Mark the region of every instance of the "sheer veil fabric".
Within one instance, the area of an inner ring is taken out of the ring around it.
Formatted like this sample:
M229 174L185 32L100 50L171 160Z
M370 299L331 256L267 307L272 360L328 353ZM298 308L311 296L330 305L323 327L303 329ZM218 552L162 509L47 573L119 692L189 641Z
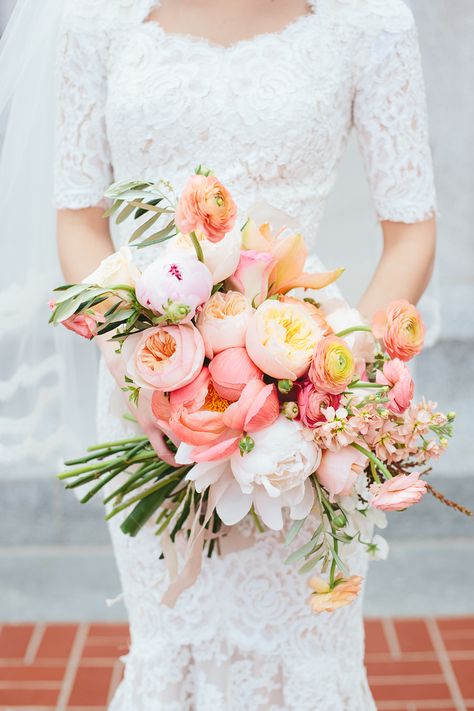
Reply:
M64 0L19 0L0 44L0 134L3 138L0 166L0 228L2 247L0 294L0 345L2 356L2 372L0 376L0 460L8 472L20 466L27 473L51 472L54 461L94 440L94 409L97 360L94 348L48 326L48 302L53 287L62 282L58 261L55 238L55 212L53 197L54 133L56 109L56 75L57 45Z

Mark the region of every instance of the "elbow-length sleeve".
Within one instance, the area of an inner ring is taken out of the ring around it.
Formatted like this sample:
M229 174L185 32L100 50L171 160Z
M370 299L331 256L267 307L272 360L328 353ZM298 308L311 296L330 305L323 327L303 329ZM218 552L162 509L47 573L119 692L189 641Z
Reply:
M55 204L58 209L76 209L104 205L104 192L112 180L111 160L106 130L105 107L107 96L107 66L108 48L107 33L102 30L94 31L94 27L68 26L67 19L61 34L57 65L58 103L55 138Z
M416 26L411 11L403 4L402 15L395 27L392 18L387 18L385 25L371 37L356 75L353 111L354 123L376 209L378 219L409 223L414 223L428 219L436 214L436 203L432 162L428 133L425 91Z

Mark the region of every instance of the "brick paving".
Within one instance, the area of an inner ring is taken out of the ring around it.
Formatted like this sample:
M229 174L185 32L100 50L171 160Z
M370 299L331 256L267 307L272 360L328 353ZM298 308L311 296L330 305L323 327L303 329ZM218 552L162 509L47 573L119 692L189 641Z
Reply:
M59 624L6 624L0 627L0 711L105 711L122 674L121 656L128 652L128 627L124 624ZM371 619L366 621L366 660L370 683L379 711L466 711L474 708L474 617L438 619Z

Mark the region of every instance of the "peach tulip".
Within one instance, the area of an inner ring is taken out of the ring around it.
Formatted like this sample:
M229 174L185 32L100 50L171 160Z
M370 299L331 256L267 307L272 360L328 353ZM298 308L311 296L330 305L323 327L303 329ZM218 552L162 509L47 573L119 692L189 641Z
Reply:
M370 502L372 506L378 509L389 511L401 511L419 502L426 492L427 488L426 482L420 479L420 474L417 472L412 472L408 475L400 474L380 484L375 483L369 488L373 496Z
M227 400L234 402L238 400L246 384L256 378L262 380L263 374L257 367L249 357L245 348L240 347L238 348L229 348L221 352L214 357L209 364L209 370L216 390L219 395Z
M425 332L425 327L418 310L405 299L392 301L385 312L381 310L374 315L372 325L373 332L376 337L382 339L386 350L391 358L398 358L403 361L409 361L423 349Z
M182 192L176 211L175 220L178 230L183 233L199 232L204 234L209 241L218 242L223 239L226 234L232 230L237 216L237 208L229 192L218 180L214 175L197 174L189 178Z
M315 289L320 289L332 283L341 275L344 270L340 269L329 272L311 274L303 271L308 254L308 250L301 234L295 233L287 233L284 229L272 236L269 224L264 224L259 227L252 220L248 220L242 231L242 249L271 253L276 263L269 276L269 282L271 286L269 294L284 294L294 288Z
M122 349L122 354L125 360L128 374L137 386L167 392L181 388L195 379L202 369L204 358L204 343L198 330L191 324L174 325L147 329L139 333L130 335L124 342Z

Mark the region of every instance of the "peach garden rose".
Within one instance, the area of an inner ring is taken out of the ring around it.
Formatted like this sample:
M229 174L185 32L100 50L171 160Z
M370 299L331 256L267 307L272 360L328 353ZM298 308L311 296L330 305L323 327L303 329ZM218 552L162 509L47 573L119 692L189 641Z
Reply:
M197 326L204 340L207 358L211 358L216 354L228 348L242 347L245 343L247 329L254 311L249 301L244 295L234 291L222 292L218 291L208 300L199 313L197 320Z

